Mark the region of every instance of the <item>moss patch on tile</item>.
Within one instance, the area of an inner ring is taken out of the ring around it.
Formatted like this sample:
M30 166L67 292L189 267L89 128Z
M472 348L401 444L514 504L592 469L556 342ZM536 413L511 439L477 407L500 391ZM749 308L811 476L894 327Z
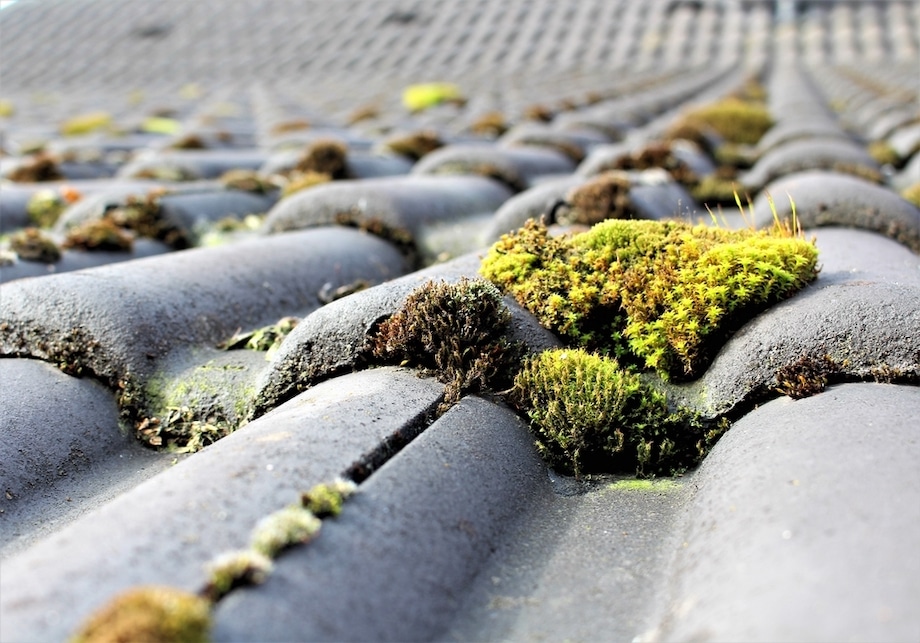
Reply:
M132 234L117 225L109 217L85 222L69 229L62 246L68 249L76 249L86 251L123 251L128 252L132 250L134 237Z
M7 177L10 181L24 183L57 181L65 178L61 172L58 163L58 159L51 155L43 152L39 152L26 160L12 171Z
M158 586L147 586L133 589L117 596L91 616L80 628L71 640L75 643L110 643L116 641L182 641L186 643L203 643L207 641L211 622L210 603L203 598L174 588Z
M242 587L262 584L272 572L273 566L272 560L264 554L251 549L238 550L240 551L225 552L209 562L206 569L209 580L202 594L212 602L217 602L234 589Z
M704 423L698 414L686 409L671 410L664 394L644 382L635 371L624 368L614 359L578 349L558 349L548 351L527 360L515 379L511 400L528 415L537 440L536 445L544 459L553 467L579 476L585 473L616 472L634 472L640 476L674 475L698 464L728 425L721 423Z
M312 173L325 174L335 179L347 178L347 146L342 142L336 139L321 139L313 142L304 150L295 167L296 171L302 173Z
M657 479L640 479L622 480L609 484L608 489L615 491L642 493L670 493L679 490L682 486L670 479L663 478Z
M94 111L78 115L64 121L59 128L60 133L66 136L75 136L87 134L99 131L105 129L110 129L113 125L113 120L110 113L103 111Z
M817 276L817 250L811 242L778 229L767 231L738 231L674 222L608 220L581 234L568 237L550 237L545 226L531 221L519 231L504 236L492 246L481 267L481 274L511 294L543 324L570 343L658 371L665 378L694 378L732 331L761 310L795 293Z
M416 161L431 152L446 145L435 130L421 130L416 132L391 137L384 141L383 148L392 152L409 158Z
M385 362L417 366L432 374L447 385L442 411L458 401L464 393L493 390L507 383L518 360L518 348L504 336L512 318L498 289L487 281L462 278L458 283L428 282L411 293L399 310L376 326L369 335L369 352L376 358Z
M27 228L9 235L9 248L22 260L53 264L61 260L61 250L56 242L49 236L37 228Z
M722 100L692 109L683 116L684 120L691 124L699 124L712 129L728 142L755 145L774 122L768 110L762 102L738 97L728 97Z

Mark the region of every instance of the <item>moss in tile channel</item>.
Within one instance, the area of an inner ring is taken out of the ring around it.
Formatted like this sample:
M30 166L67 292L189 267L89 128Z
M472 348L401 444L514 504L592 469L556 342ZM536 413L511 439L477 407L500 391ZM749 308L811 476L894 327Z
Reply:
M289 548L307 544L317 536L324 520L338 516L345 501L358 489L354 483L341 479L319 484L302 494L299 502L272 513L260 520L252 531L249 548L220 553L204 566L206 581L197 594L167 586L139 586L118 594L85 620L70 639L74 643L107 643L113 641L180 641L192 643L209 641L212 622L211 612L215 605L233 591L242 587L260 585L268 579L274 568L273 559Z

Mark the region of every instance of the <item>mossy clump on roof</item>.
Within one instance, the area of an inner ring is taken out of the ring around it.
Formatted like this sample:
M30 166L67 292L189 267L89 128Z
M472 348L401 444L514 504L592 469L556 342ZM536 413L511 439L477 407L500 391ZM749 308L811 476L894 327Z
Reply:
M587 182L572 189L567 195L563 206L556 210L555 221L562 224L577 224L592 225L611 218L631 219L636 217L636 211L630 199L631 180L628 174L621 171L612 170L599 174Z
M87 134L111 128L113 124L113 120L111 114L105 111L94 111L78 115L64 121L59 128L60 133L65 136L75 136Z
M727 97L717 101L696 107L688 111L674 124L674 128L683 128L687 130L700 127L712 129L728 143L754 145L773 124L773 120L763 100L742 94Z
M7 118L11 117L15 115L16 109L14 104L11 100L5 99L0 99L0 118Z
M198 150L207 149L208 146L204 139L199 135L194 133L189 133L181 136L169 144L169 149L186 150Z
M509 125L504 115L498 111L491 111L483 114L473 121L469 128L472 133L495 138L502 135L509 129Z
M20 183L43 182L57 181L65 178L60 169L57 158L47 153L39 152L26 160L12 171L7 177L10 181Z
M109 218L90 220L69 229L62 246L67 249L75 249L92 252L97 251L130 251L133 247L134 236L129 232L116 224Z
M175 249L185 249L192 245L191 241L186 230L169 219L162 210L160 198L166 193L161 190L151 190L145 196L130 195L123 204L106 212L105 217L117 226L133 232L136 236L159 240Z
M22 260L52 264L61 260L61 250L57 243L49 236L37 228L26 228L13 234L9 238L9 248Z
M294 169L298 172L303 173L309 172L328 175L334 179L347 178L347 146L341 141L334 139L319 139L308 145L299 159Z
M283 185L281 193L282 197L287 197L306 189L332 181L333 177L329 174L315 171L295 171L288 177L287 182Z
M254 193L255 194L267 194L276 190L279 186L269 178L256 171L241 169L234 169L224 173L218 178L221 184L230 189Z
M270 360L280 347L283 341L299 323L300 318L292 316L287 316L282 318L276 323L243 333L238 333L222 344L219 347L225 350L244 349L267 352L266 359Z
M279 135L291 132L308 130L311 126L310 121L301 118L284 121L277 123L271 128L270 133L273 135Z
M920 181L902 190L901 197L910 202L920 208Z
M337 516L341 513L345 500L357 491L357 487L351 480L338 479L328 483L321 483L314 486L309 490L301 494L301 505L320 519Z
M235 588L262 584L272 572L273 566L272 560L266 555L251 549L227 552L218 556L207 564L208 582L202 594L211 601L215 603Z
M321 520L310 511L298 505L292 505L277 511L260 520L254 529L251 536L251 549L270 558L275 557L286 548L299 544L307 543L317 535L321 527Z
M599 472L634 472L640 476L673 475L681 473L698 464L725 429L724 422L707 426L695 413L684 410L670 411L665 395L643 381L637 373L623 367L614 359L579 349L553 349L526 360L515 380L511 396L517 405L525 409L537 438L536 444L542 456L554 468L578 475Z
M575 346L581 346L654 369L667 378L694 378L729 333L762 309L792 295L817 276L817 251L813 243L779 229L764 231L736 231L677 222L607 220L587 232L568 237L550 237L545 226L531 221L522 229L504 236L492 246L481 267L481 274L511 294L545 326Z
M118 595L89 618L72 637L73 643L109 643L133 641L181 641L185 643L203 643L207 641L211 622L210 609L211 603L202 597L169 587L147 586L133 589Z
M517 348L504 336L512 318L497 288L484 280L463 278L458 283L428 282L412 292L398 311L380 323L370 337L370 348L373 355L388 362L414 365L428 370L446 384L444 409L457 402L464 393L495 389L494 385L502 386L509 378L509 370L517 361Z
M445 145L443 141L435 130L421 130L415 132L391 137L384 141L383 148L392 152L409 158L416 161L431 152Z
M448 103L463 105L466 101L459 87L455 84L443 82L413 84L405 88L402 97L403 104L410 112L418 112L441 104Z
M661 168L668 172L675 181L684 185L694 185L699 179L687 163L674 154L670 142L653 142L631 153L623 155L616 159L609 169L626 170L642 170L654 168Z
M44 228L52 227L66 208L71 204L79 200L82 196L79 191L71 187L64 186L58 191L49 189L45 190L39 190L30 197L27 203L26 209L30 219L38 226Z

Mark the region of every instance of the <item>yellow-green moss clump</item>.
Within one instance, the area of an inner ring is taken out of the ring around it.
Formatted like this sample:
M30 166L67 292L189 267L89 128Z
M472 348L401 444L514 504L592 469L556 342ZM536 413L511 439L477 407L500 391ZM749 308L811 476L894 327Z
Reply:
M267 351L266 359L271 359L280 347L283 341L297 325L301 319L291 316L280 319L277 323L260 328L250 332L236 334L219 347L226 350L245 349L259 351Z
M207 598L214 602L219 600L235 588L239 587L262 584L272 572L273 564L269 557L256 551L250 549L229 552L219 555L207 565L208 582L203 593Z
M916 183L901 192L901 196L906 200L912 203L918 207L920 207L920 183Z
M767 107L760 102L733 97L729 97L722 100L698 107L685 114L683 121L689 124L699 124L712 129L728 142L755 145L767 130L774 124Z
M497 287L483 280L463 279L456 283L428 282L410 294L400 310L382 322L370 338L371 350L374 355L387 361L418 366L429 370L446 384L444 408L456 402L465 393L491 389L493 383L502 381L512 364L516 363L516 347L504 336L512 318Z
M59 128L61 133L66 136L74 136L87 134L111 127L113 123L111 115L107 112L103 111L95 111L79 115L71 118L63 122Z
M73 643L116 643L129 641L203 643L208 640L208 633L210 626L210 602L201 597L168 587L150 586L131 590L118 596L88 619L72 639Z
M308 542L314 538L321 528L321 520L308 510L300 506L292 505L268 515L257 524L252 533L251 540L251 549L270 558L276 557L280 552L289 547Z
M492 246L481 267L482 275L510 293L549 328L571 343L656 369L665 377L694 377L728 333L762 309L791 295L817 276L815 245L785 231L738 231L674 222L608 220L579 235L550 238L545 227L532 221L519 231L504 236Z
M643 383L637 374L621 367L616 360L579 349L558 349L544 352L528 360L515 379L512 397L530 418L540 453L555 468L579 475L583 473L635 471L639 476L670 475L680 473L700 462L724 429L720 427L706 427L697 415L685 410L670 411L664 394Z
M357 486L349 480L337 479L330 483L317 484L308 491L301 494L301 503L303 507L321 519L338 516L341 512L345 500L356 492Z

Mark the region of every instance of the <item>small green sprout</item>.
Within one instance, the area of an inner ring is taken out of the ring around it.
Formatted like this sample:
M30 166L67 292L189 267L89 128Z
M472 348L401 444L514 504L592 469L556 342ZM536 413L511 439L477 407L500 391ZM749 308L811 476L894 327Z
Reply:
M314 538L321 528L321 520L308 510L298 505L293 505L277 511L260 520L254 529L251 536L251 543L252 549L270 558L274 558L283 550L294 545L308 542Z

